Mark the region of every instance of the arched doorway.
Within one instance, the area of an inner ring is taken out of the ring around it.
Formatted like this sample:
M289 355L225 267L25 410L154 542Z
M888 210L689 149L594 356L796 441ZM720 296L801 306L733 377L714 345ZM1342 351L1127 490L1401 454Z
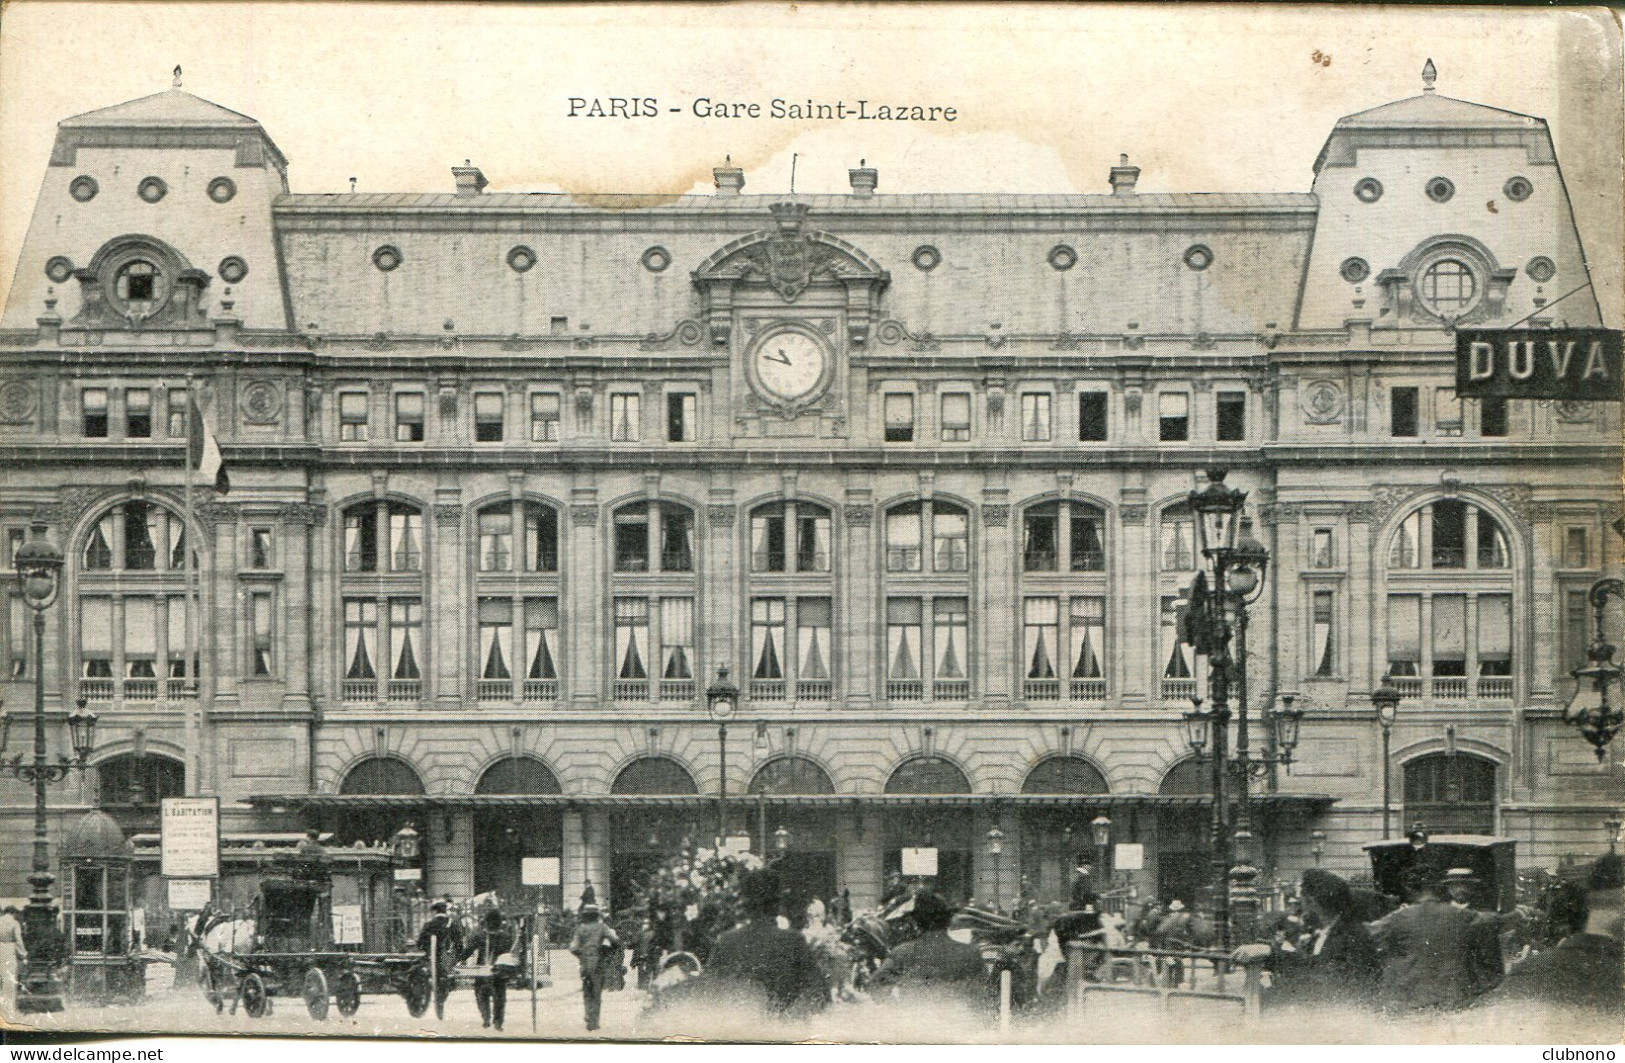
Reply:
M1435 753L1416 758L1404 764L1402 821L1407 829L1418 822L1431 834L1491 834L1495 833L1497 765L1486 758L1465 754Z
M522 882L523 860L528 857L554 857L562 860L562 813L558 808L517 804L498 807L478 807L473 818L473 859L474 889L477 894L493 891L508 899L525 898L529 892ZM562 793L557 777L543 762L529 756L508 756L490 765L475 784L476 795L554 795ZM555 909L562 905L562 886L541 886L539 900Z
M1156 857L1157 879L1157 899L1164 902L1177 898L1194 907L1212 881L1209 807L1193 803L1159 811ZM1159 795L1179 797L1210 797L1213 791L1211 763L1187 757L1173 765L1164 776L1159 786Z
M371 757L357 763L346 775L338 791L345 795L390 796L420 796L426 793L422 780L409 763L395 757ZM345 809L333 814L324 825L333 832L332 844L346 846L358 841L388 843L399 829L418 816L416 809L394 807Z
M180 761L166 756L151 754L126 754L107 759L95 766L96 804L112 816L126 833L149 832L159 829L159 806L164 798L185 796L185 765Z
M764 814L758 817L758 851L774 856L792 912L801 910L814 896L828 900L838 892L837 873L838 833L834 812L826 808L778 804L772 806L758 805ZM795 755L771 759L755 771L747 790L752 796L833 794L833 781L819 764L807 757ZM774 834L781 826L787 833L787 850L781 854L774 853Z
M966 808L915 807L889 810L886 819L885 875L902 872L901 849L906 848L933 848L937 850L936 890L951 903L962 904L971 896L975 831L972 817ZM972 790L968 779L956 765L939 757L919 757L900 763L888 780L884 791L888 794L970 794Z
M1082 800L1064 806L1026 809L1021 814L1020 828L1021 894L1042 901L1063 901L1068 899L1072 869L1079 854L1088 854L1091 860L1095 859L1089 822L1105 808ZM1093 763L1079 756L1059 755L1040 760L1029 772L1021 787L1024 794L1095 796L1110 790L1102 773ZM1108 868L1097 868L1097 883L1108 882Z
M642 891L650 875L688 845L699 843L702 810L690 806L653 804L614 812L611 822L610 896L616 907L624 908ZM677 796L699 793L691 772L671 757L640 757L624 767L611 785L612 795Z

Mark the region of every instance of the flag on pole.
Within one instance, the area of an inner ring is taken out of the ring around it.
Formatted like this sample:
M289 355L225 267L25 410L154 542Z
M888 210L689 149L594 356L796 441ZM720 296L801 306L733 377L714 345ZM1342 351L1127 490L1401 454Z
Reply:
M212 410L207 414L197 399L195 390L189 390L189 415L191 420L189 435L189 467L200 473L205 482L209 482L219 494L229 493L230 482L213 428Z

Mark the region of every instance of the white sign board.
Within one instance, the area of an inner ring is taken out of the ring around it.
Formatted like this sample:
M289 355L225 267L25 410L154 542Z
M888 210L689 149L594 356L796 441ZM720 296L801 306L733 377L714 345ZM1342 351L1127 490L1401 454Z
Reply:
M160 825L161 831L161 874L166 878L213 878L219 876L219 799L215 797L164 798L161 803Z
M752 847L752 838L747 835L736 835L725 838L724 851L732 855L739 856L749 853Z
M167 905L171 911L200 911L207 906L212 896L212 881L208 879L170 879L167 883Z
M364 944L362 910L359 904L351 905L333 905L331 915L334 944Z
M393 875L394 880L398 882L409 881L419 881L422 877L422 872L421 868L413 867L395 868Z
M938 874L937 849L933 848L902 848L901 853L901 870L903 875L918 877L934 877Z
M521 857L521 880L523 885L532 886L561 886L561 863L559 857Z
M1113 869L1121 871L1138 871L1144 869L1144 845L1139 843L1116 843L1114 852Z

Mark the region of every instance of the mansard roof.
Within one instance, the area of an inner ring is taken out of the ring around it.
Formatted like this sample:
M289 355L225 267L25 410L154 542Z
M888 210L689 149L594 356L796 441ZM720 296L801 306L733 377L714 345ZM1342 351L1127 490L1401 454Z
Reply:
M1424 93L1343 117L1335 125L1340 128L1362 127L1405 128L1447 127L1454 128L1495 127L1536 128L1547 124L1541 119L1515 112L1431 93Z
M172 88L156 94L98 109L65 119L58 124L63 127L110 128L236 127L243 128L259 128L259 123L254 119L181 90Z

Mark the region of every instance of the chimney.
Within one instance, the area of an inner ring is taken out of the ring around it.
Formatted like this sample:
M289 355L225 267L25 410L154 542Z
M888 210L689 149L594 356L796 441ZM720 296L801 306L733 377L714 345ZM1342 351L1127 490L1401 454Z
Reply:
M472 165L470 160L465 159L464 165L460 167L453 166L452 170L456 185L456 196L461 197L470 197L478 195L487 187L488 182L480 169Z
M717 196L739 196L745 183L744 171L740 168L732 167L731 155L726 157L724 167L714 168L713 173Z
M1129 165L1127 154L1120 154L1120 164L1111 168L1109 178L1113 194L1119 196L1125 196L1134 194L1137 181L1141 171L1138 167Z
M853 195L858 198L870 198L874 195L878 182L878 169L866 167L866 160L860 160L860 167L848 170L849 180Z

